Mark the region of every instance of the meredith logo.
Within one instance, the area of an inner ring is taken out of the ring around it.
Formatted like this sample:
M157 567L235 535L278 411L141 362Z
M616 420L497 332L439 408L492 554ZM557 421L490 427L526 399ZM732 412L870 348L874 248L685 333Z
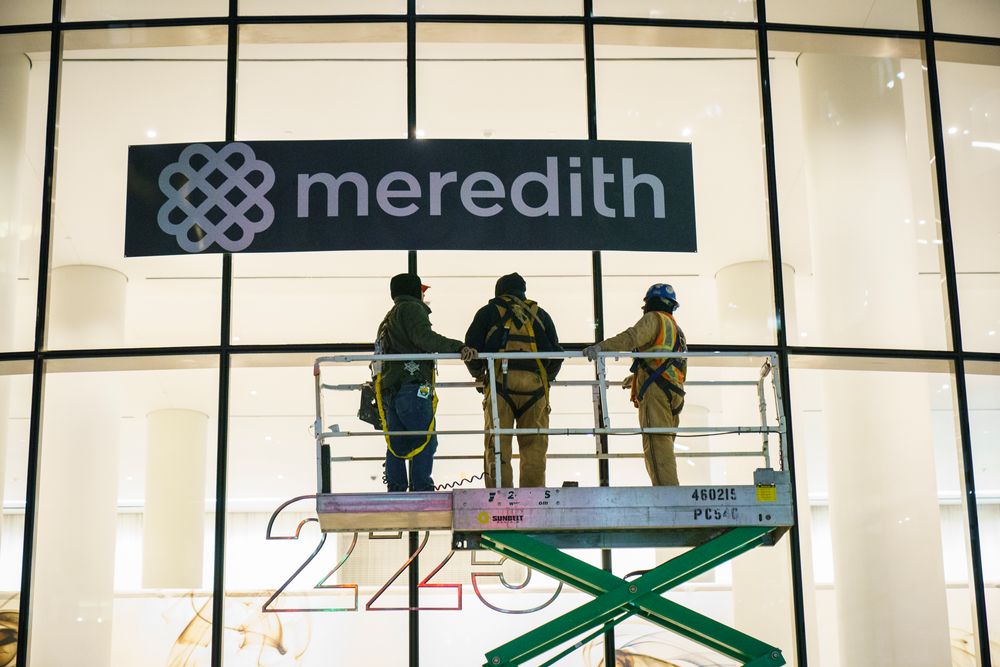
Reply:
M158 211L157 222L163 231L175 237L182 250L190 253L203 251L216 244L230 253L247 249L256 234L267 229L274 220L274 209L266 197L275 180L274 171L266 162L256 159L253 149L243 143L231 143L218 152L203 144L194 144L183 150L178 161L167 166L161 171L158 181L160 189L167 199Z
M487 249L696 251L691 144L662 142L521 141L479 140L354 140L137 146L130 148L125 255L132 256L213 252L274 252L364 249Z
M561 187L567 187L569 197L569 216L577 218L596 214L611 219L618 217L635 218L637 191L643 189L651 204L653 219L666 218L665 192L662 180L653 174L636 174L633 158L621 158L620 171L606 168L604 158L594 157L586 166L588 173L581 173L581 157L573 156L564 160L564 174L560 175L560 158L546 155L544 171L526 171L515 176L507 183L496 173L486 170L463 174L456 171L434 171L418 176L407 171L394 171L377 178L374 197L379 210L392 217L408 217L424 212L433 217L438 217L460 205L465 213L482 218L497 216L509 207L525 218L560 217ZM369 217L372 191L369 176L353 171L336 175L329 173L299 174L297 181L297 218L311 218L310 193L314 188L320 190L326 205L325 216L334 219L340 215L341 190L348 185L352 213L359 217ZM622 202L621 210L608 204L611 189L619 189L617 200ZM591 185L592 199L582 197L584 175ZM533 197L526 193L533 189Z

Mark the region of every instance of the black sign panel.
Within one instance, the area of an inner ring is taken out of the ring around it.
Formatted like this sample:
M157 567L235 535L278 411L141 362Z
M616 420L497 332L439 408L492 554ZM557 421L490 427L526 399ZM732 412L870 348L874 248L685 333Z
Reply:
M602 141L404 140L348 140L150 145L129 147L125 256L142 256L221 252L281 252L370 249L615 250L695 252L696 244L691 145L686 143Z

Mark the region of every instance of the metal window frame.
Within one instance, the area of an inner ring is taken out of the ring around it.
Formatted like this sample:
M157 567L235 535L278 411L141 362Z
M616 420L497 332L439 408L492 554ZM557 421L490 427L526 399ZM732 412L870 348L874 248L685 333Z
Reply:
M950 362L955 380L955 396L967 515L980 666L991 667L966 377L968 361L1000 363L1000 353L968 351L963 348L953 234L951 224L935 42L952 42L1000 47L1000 37L934 32L932 0L919 0L921 29L906 30L772 23L767 21L765 0L757 0L755 21L652 19L593 15L593 0L583 0L583 13L572 16L472 15L417 14L415 0L407 0L406 14L304 15L239 16L237 0L229 0L227 16L154 19L62 21L62 0L52 0L51 22L0 26L0 35L48 32L51 38L47 104L34 343L32 351L0 352L0 361L31 361L32 379L26 483L26 498L17 664L29 665L30 616L37 510L45 370L47 360L144 356L217 355L219 359L219 404L217 444L215 551L212 666L220 667L223 626L229 383L232 359L236 355L289 353L370 352L371 343L233 345L230 338L232 314L232 256L223 255L219 344L205 346L56 350L45 350L52 229L52 209L63 34L67 31L151 27L227 26L226 141L235 137L238 30L241 25L387 23L405 24L407 32L407 109L408 137L416 137L416 25L423 23L530 24L570 24L583 26L587 93L588 138L597 139L596 79L593 32L597 25L641 26L753 31L756 36L775 312L778 325L776 345L691 345L691 351L712 349L775 352L779 356L784 408L789 425L789 469L795 475L788 368L791 357L825 357L886 358L915 361L937 360ZM951 349L929 350L796 346L788 345L781 268L781 248L767 38L774 32L897 38L921 42L923 49L941 231ZM801 555L798 533L794 528L790 536L798 665L807 666ZM593 302L596 340L604 337L601 253L592 253ZM419 612L410 612L410 666L419 665ZM410 573L411 606L415 606L418 579L415 562ZM607 459L598 461L601 485L610 484ZM416 272L418 253L408 252L408 270ZM607 635L605 658L613 655L613 639ZM601 555L605 569L610 569L610 551ZM591 341L565 345L569 349L579 349Z

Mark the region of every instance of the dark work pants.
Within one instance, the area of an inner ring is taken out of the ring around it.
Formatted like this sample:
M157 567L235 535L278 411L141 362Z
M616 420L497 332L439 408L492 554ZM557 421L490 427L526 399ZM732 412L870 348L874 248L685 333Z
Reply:
M417 394L420 384L409 383L402 385L398 391L386 400L384 407L388 431L427 431L433 418L432 397L422 398ZM399 458L407 455L428 440L426 434L413 436L390 436L391 445L397 456L387 449L386 456L386 476L388 491L393 492L408 491L407 459ZM434 456L437 446L437 436L432 436L422 451L411 458L412 464L412 491L434 491L434 484L431 476Z

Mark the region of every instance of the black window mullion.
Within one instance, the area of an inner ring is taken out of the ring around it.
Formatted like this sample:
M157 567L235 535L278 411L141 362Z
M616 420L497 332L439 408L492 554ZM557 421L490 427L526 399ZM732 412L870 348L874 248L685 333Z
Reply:
M991 667L992 663L981 546L973 453L963 347L953 230L951 219L939 80L937 65L931 0L921 0L921 15L924 31L924 56L927 102L929 109L939 216L950 329L952 347L957 355L954 365L955 399L959 431L962 468L969 535L969 543L973 594L975 603L977 650L980 667Z
M43 165L43 171L35 329L34 334L31 395L27 460L22 558L16 657L15 664L25 666L29 665L30 615L35 543L36 539L40 456L44 391L44 352L53 220L54 176L62 45L62 33L60 27L62 8L62 0L53 0L50 40L50 56Z
M406 52L407 138L412 141L416 139L417 121L417 97L416 82L417 78L416 39L416 0L407 0L406 23ZM419 621L419 558L413 557L408 569L408 649L408 667L419 667L420 662ZM418 270L416 250L409 250L407 254L407 272L416 274ZM408 548L411 555L417 552L419 544L419 533L411 530L408 534ZM412 473L410 479L412 484Z
M793 510L797 515L798 507L792 426L792 412L790 385L787 316L784 294L776 170L773 113L771 101L771 83L768 54L768 37L765 0L756 0L757 34L757 58L759 70L759 86L766 179L773 293L778 351L778 367L779 381L783 389L781 397L786 429L787 459L782 465L789 471ZM803 585L801 536L797 521L788 534L790 552L796 647L796 662L799 667L808 667L808 658Z
M596 54L593 0L583 0L584 34L584 56L586 72L586 92L588 140L592 142L598 140L596 85ZM600 251L592 251L592 284L594 323L594 339L597 343L605 338L603 296L603 278L602 257ZM604 633L604 665L616 665L616 644L614 626L608 626ZM602 488L610 486L610 467L608 458L599 458L597 461L599 484ZM608 549L601 549L602 568L609 572L613 571L612 551ZM600 435L598 440L601 454L608 454L608 435Z
M225 555L227 496L229 402L231 359L231 326L233 262L231 253L225 253L222 258L219 359L219 391L218 400L214 564L211 666L221 667L223 663L223 644L225 589ZM237 20L238 0L230 0L227 33L226 113L225 122L225 142L235 141L239 25Z

